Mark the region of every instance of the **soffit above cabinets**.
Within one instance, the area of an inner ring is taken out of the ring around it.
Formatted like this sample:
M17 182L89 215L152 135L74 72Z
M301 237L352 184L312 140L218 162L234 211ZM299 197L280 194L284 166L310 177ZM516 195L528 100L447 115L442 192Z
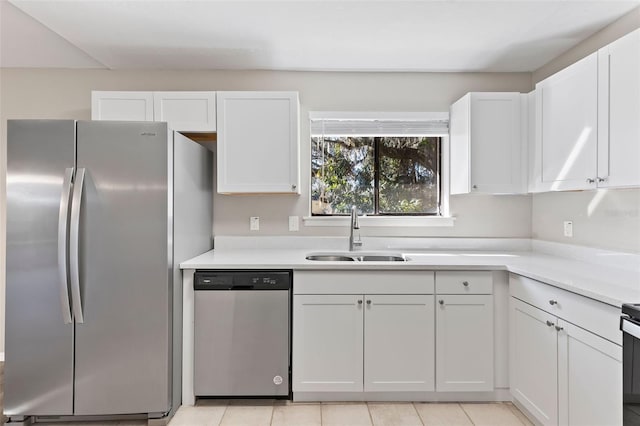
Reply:
M2 49L0 63L1 67L58 67L128 69L238 69L340 71L481 71L527 72L534 70L640 5L640 0L589 0L554 1L542 0L494 1L395 1L389 0L367 1L348 0L252 1L128 1L106 0L84 1L55 0L1 0Z

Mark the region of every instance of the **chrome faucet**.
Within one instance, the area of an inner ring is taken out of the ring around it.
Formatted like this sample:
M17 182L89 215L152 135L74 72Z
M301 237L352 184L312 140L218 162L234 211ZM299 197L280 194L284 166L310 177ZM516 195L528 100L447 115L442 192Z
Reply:
M360 238L359 229L359 225L357 211L354 205L351 210L350 230L349 245L349 251L353 251L357 247L362 247L362 242ZM357 236L354 239L354 230L358 230Z

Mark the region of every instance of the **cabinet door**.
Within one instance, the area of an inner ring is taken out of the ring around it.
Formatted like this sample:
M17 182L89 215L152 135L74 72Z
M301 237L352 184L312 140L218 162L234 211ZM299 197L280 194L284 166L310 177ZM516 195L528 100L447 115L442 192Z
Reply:
M471 94L469 93L451 105L450 114L450 195L463 194L471 192L470 179L470 169L471 165L470 156L470 112Z
M598 117L599 121L598 132L598 187L609 187L640 186L640 169L638 162L640 155L640 28L598 51L599 78Z
M92 91L92 120L138 121L154 121L153 106L153 92L128 92L106 91Z
M433 295L366 295L365 299L364 384L364 391L434 391L434 354Z
M310 392L321 391L338 392L342 391L353 392L362 392L363 388L363 295L294 295L293 322L292 386L294 392Z
M436 391L492 391L494 387L494 372L493 295L438 295L436 309Z
M598 69L596 52L544 80L536 85L536 100L541 116L540 125L542 172L541 189L549 191L596 188L597 132L597 91Z
M510 339L510 375L512 396L544 425L558 425L557 345L556 317L514 298L511 298Z
M218 152L217 159L217 192L224 193L299 193L299 105L297 92L217 92L217 101Z
M177 131L210 132L216 131L216 92L210 92L206 91L198 92L177 92L154 92L154 120L168 122L170 128Z
M521 193L526 192L526 167L522 160L522 156L526 153L523 146L523 136L521 132L521 93L471 93L470 129L471 139L470 161L471 167L471 192L488 193Z
M623 424L622 409L622 347L565 321L559 320L558 325L558 364L559 424L564 425L619 425Z

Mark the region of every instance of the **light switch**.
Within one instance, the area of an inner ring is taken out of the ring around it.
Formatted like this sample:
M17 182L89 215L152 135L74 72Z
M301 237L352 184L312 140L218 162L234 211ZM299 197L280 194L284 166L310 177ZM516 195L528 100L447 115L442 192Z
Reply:
M259 229L259 217L250 217L250 230L253 231L258 231Z

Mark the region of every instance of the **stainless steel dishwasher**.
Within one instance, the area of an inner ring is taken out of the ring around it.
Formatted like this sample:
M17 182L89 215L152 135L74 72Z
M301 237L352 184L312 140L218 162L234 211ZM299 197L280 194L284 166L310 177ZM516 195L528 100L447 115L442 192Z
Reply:
M267 397L290 396L290 305L292 278L291 271L259 270L197 270L194 277L195 306L194 311L194 392L196 396L245 397Z

